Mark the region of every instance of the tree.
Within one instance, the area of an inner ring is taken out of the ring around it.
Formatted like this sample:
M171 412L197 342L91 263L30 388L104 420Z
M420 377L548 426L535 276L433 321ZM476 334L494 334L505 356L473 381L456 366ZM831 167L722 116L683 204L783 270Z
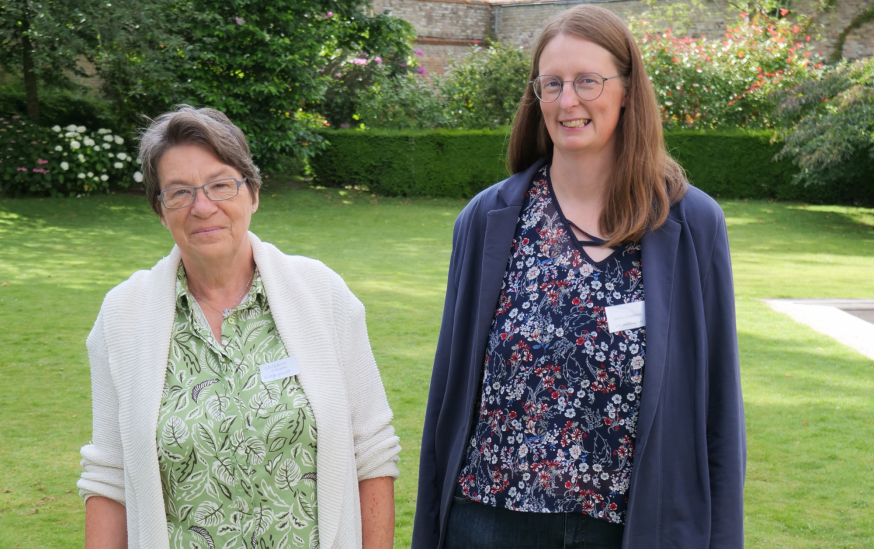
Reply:
M367 16L365 0L241 0L234 2L219 0L190 0L162 13L164 28L177 27L176 43L164 42L165 31L150 36L151 29L143 29L139 41L134 38L123 44L119 40L99 65L108 95L115 99L123 116L142 113L154 115L179 103L213 107L225 112L250 138L254 156L263 169L273 169L290 156L308 156L321 141L315 118L307 113L308 106L319 102L328 88L333 68L362 52L385 50L409 41L413 35L411 28L383 15Z
M33 121L37 120L39 112L38 90L39 82L64 87L71 87L70 75L87 76L80 68L77 58L86 54L94 45L94 37L91 26L96 0L0 0L0 63L7 71L20 74L24 82L27 99L27 114Z

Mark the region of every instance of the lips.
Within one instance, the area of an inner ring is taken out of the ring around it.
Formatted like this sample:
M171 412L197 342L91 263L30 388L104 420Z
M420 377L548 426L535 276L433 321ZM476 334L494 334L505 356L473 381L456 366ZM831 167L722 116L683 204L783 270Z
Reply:
M204 227L206 228L197 229L190 234L197 236L207 236L215 233L221 230L223 227Z
M581 128L587 126L591 121L591 119L576 119L574 120L560 121L560 123L563 127L570 128Z

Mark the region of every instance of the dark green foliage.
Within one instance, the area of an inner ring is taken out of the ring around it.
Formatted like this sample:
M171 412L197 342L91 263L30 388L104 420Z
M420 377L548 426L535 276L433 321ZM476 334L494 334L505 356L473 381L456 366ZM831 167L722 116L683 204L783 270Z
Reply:
M360 185L380 195L470 197L486 187L507 177L504 164L508 132L504 130L463 131L459 130L433 131L333 131L324 133L329 146L310 161L318 183L327 186ZM691 183L715 197L791 200L818 203L874 204L874 185L858 185L851 176L830 186L804 186L792 182L797 170L789 160L772 160L782 147L780 143L771 143L771 132L727 132L686 130L666 133L667 147L684 167ZM861 158L852 169L859 178L869 169Z
M328 146L310 161L317 183L328 186L355 185L367 186L374 193L391 196L469 197L507 176L504 165L506 130L500 130L366 131L339 131L324 132Z
M5 194L16 196L49 194L55 186L62 182L58 178L63 179L64 175L56 175L44 168L46 161L56 153L50 150L51 130L31 124L17 116L12 120L0 117L0 195Z
M73 91L59 90L42 90L39 96L40 106L38 123L43 126L50 127L57 124L63 127L71 124L85 126L89 128L103 128L118 129L111 111L111 105L108 101L95 99ZM1 86L0 91L0 117L10 118L15 115L26 115L26 99L24 89L18 86Z

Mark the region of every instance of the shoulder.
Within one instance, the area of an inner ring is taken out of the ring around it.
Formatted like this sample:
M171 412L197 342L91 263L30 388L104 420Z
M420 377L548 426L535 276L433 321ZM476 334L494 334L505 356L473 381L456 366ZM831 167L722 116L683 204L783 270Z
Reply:
M174 247L170 254L159 261L150 269L136 271L126 280L116 286L107 293L104 299L102 310L114 306L126 306L131 303L141 302L143 296L154 292L155 288L166 282L175 278L180 259L178 248Z
M694 236L713 239L725 223L723 210L715 200L703 191L689 184L684 196L672 209L672 216L683 223Z

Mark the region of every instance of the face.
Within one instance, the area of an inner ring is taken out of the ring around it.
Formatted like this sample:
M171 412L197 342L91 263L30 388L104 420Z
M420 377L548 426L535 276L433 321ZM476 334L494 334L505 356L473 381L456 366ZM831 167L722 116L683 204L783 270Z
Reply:
M205 195L202 189L196 190L195 203L188 207L179 209L168 209L161 205L161 223L170 230L176 243L184 255L200 261L211 261L232 258L248 242L247 235L252 214L258 207L257 191L253 195L247 185L242 184L236 197L215 203ZM242 180L242 174L236 169L222 162L209 148L194 144L175 146L165 152L158 162L157 169L161 190L182 186L200 186L215 180L231 177Z
M602 94L595 100L583 101L574 91L572 82L580 73L596 73L606 79L620 74L615 59L609 51L594 43L575 36L560 34L551 40L542 51L539 63L539 74L557 76L560 80L565 81L563 91L558 99L549 103L540 102L543 118L557 153L570 154L585 152L602 153L612 149L615 141L615 133L621 112L626 103L626 91L622 78L606 80Z

